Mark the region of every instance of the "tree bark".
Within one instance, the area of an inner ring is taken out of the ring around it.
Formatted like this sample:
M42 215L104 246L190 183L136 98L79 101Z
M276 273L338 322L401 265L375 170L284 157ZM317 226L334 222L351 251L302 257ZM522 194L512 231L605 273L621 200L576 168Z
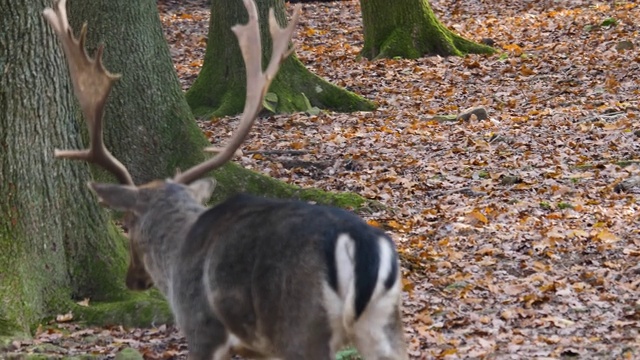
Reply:
M426 55L459 56L469 53L491 54L496 51L491 47L470 41L448 30L436 17L427 0L398 0L394 1L382 0L360 0L362 14L364 35L364 43L361 55L369 59L401 57L406 58L416 58Z
M54 160L53 148L83 148L80 132L81 120L77 116L67 69L58 41L42 16L43 9L52 3L44 0L1 0L0 5L0 123L0 258L0 333L25 332L43 316L66 310L70 307L74 298L113 299L122 295L126 256L124 240L109 223L107 215L99 206L85 184L89 176L89 167L84 163Z
M238 23L246 23L248 18L242 1L212 0L207 47L203 66L197 79L187 93L187 101L196 115L209 116L220 116L240 113L244 107L245 89L245 70L237 40L230 27ZM277 99L273 104L273 110L283 113L309 110L310 106L344 112L374 109L373 103L341 88L329 83L312 73L292 54L282 65L269 90ZM266 66L271 50L271 39L268 29L268 8L273 8L280 26L286 24L286 15L283 0L257 0L263 49L263 65Z
M203 148L208 142L195 122L179 84L178 78L173 66L154 0L131 1L127 0L98 0L92 1L70 0L68 4L71 23L74 29L79 29L84 22L88 23L87 45L92 54L100 43L105 45L104 60L106 66L111 72L123 74L122 78L115 85L107 104L105 115L105 140L113 154L128 168L136 184L145 183L155 179L163 179L174 175L178 168L186 169L204 159Z

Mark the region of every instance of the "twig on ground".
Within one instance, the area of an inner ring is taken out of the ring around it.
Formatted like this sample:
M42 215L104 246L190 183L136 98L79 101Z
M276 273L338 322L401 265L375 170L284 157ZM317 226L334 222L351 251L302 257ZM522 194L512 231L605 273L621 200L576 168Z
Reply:
M308 154L311 152L307 150L256 150L254 151L245 151L244 154L249 155L255 154L272 155L301 155Z

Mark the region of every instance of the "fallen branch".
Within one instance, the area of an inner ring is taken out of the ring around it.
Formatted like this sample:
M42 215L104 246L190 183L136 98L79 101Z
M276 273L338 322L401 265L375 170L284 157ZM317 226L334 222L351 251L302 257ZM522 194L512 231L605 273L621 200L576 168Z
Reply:
M311 152L307 150L256 150L254 151L245 151L244 154L247 155L257 154L268 155L301 155L308 154Z
M464 195L474 197L482 196L487 195L485 192L479 192L475 191L470 187L463 187L465 188L453 189L455 190L439 191L432 191L428 193L430 197L435 198L447 195L453 195L451 194L461 193Z

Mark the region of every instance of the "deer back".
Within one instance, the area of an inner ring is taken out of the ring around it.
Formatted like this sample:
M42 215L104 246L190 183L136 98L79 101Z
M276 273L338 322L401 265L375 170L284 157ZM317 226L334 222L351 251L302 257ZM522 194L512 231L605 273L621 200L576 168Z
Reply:
M358 217L344 210L294 201L283 201L244 195L239 195L201 214L190 230L177 258L180 265L172 275L173 303L186 305L185 309L203 308L205 298L214 318L219 319L229 331L248 347L267 354L282 353L292 343L291 339L300 336L301 329L313 329L324 334L344 333L341 342L347 342L351 326L364 312L369 302L398 286L399 278L397 256L393 243L381 230L369 226ZM319 342L317 346L329 346L328 342Z

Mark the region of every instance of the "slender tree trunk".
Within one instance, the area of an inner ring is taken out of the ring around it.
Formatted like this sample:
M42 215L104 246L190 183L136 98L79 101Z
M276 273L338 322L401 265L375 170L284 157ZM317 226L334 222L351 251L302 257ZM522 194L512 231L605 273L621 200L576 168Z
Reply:
M67 311L72 304L71 299L88 296L94 299L116 298L122 295L126 253L123 240L109 223L108 218L86 186L90 171L85 163L53 160L53 148L78 148L83 147L79 131L81 123L72 98L67 68L57 39L41 15L44 8L52 4L48 0L0 0L0 147L0 334L25 331L43 316Z
M245 89L245 70L237 40L231 29L234 24L247 22L247 14L241 0L211 0L211 17L209 27L208 42L203 66L197 79L187 93L187 100L195 114L220 116L240 113L244 107ZM308 110L312 106L339 111L370 110L374 108L372 103L356 95L329 83L308 71L293 54L283 64L269 90L273 99L273 109L277 112L291 112ZM263 43L263 64L266 64L271 52L271 40L268 28L268 8L273 8L279 23L283 26L286 22L286 15L283 0L257 0L260 23L261 36Z
M364 44L361 55L369 59L400 57L407 58L416 58L426 55L463 55L469 53L477 53L490 54L496 51L493 48L470 41L448 30L436 17L427 0L360 0L363 21L364 37Z

